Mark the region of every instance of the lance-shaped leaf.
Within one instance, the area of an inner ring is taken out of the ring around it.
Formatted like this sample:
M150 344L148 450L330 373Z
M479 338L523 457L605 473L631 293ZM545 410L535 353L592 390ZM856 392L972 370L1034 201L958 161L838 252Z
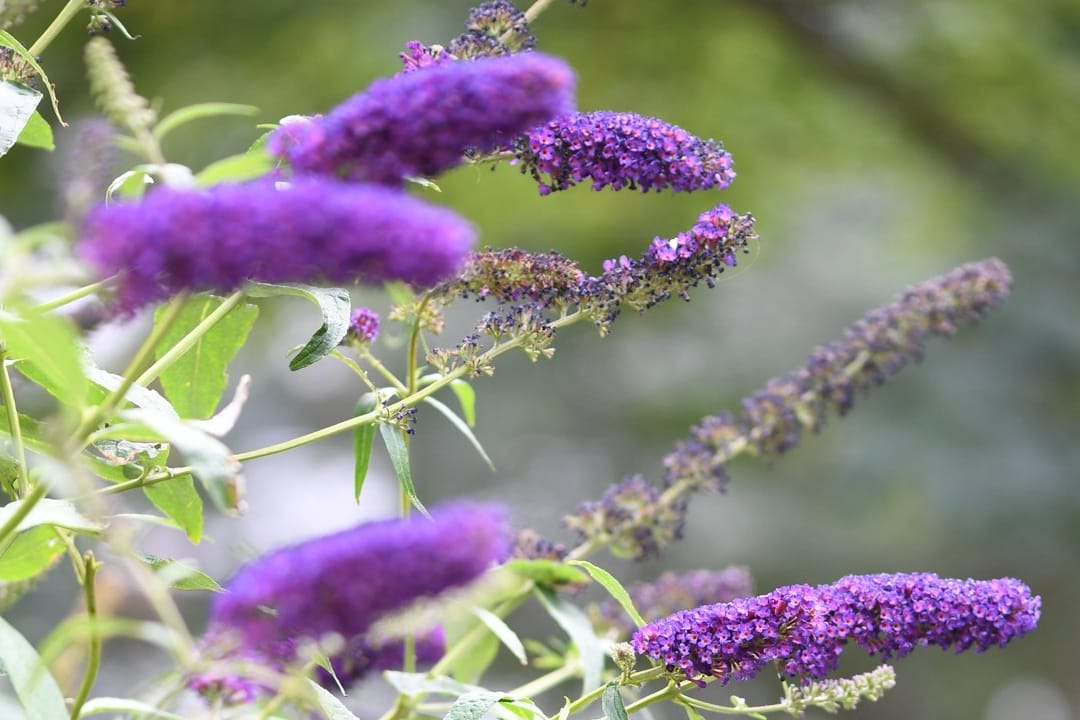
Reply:
M645 621L635 607L628 593L619 581L607 571L592 563L582 560L571 560L568 564L584 568L620 605L638 627L645 625Z
M397 477L402 488L413 506L425 516L430 514L418 498L412 478L410 469L408 447L399 430L392 425L384 423L379 425L380 433L388 452Z
M432 397L425 397L423 402L433 407L449 420L454 427L465 437L485 462L491 471L495 472L495 467L491 459L476 437L469 425L450 408L438 400Z
M354 428L354 496L357 503L359 502L363 486L368 472L376 428L376 423L368 423ZM366 393L359 400L353 416L364 415L374 410L379 404L375 393Z
M255 116L259 111L256 106L219 102L208 102L195 104L180 108L170 113L161 119L153 129L152 133L159 142L175 129L195 120L206 118L225 116Z
M34 649L18 631L0 617L0 662L25 713L26 720L69 720L69 714L60 689Z
M605 657L605 644L596 634L590 621L580 608L567 602L555 593L539 586L534 592L545 609L566 633L577 648L582 664L584 680L584 693L596 688L600 683Z
M181 417L203 419L210 417L219 404L228 382L227 367L244 343L258 316L258 307L252 304L241 304L229 312L196 341L194 345L161 374L160 382L173 406ZM207 294L200 294L189 301L156 348L157 358L161 357L223 303L223 299ZM159 322L163 310L159 309L154 320Z
M607 685L604 690L601 701L602 709L607 720L629 720L628 716L619 687L618 683L612 682Z
M175 522L185 532L192 543L198 544L202 540L204 516L202 500L195 487L193 479L189 477L177 477L157 484L145 486L144 491L151 503Z
M54 150L55 146L52 129L48 122L41 116L40 112L35 111L31 115L18 138L16 143L25 146L50 151Z
M250 297L271 297L283 295L292 295L306 298L320 307L323 322L321 326L292 359L289 364L290 369L295 371L313 364L333 351L340 343L348 331L351 309L351 299L347 291L341 288L322 288L299 284L278 284L250 283L246 288L246 294Z
M6 310L0 311L0 337L10 357L18 361L15 366L18 371L64 403L77 408L84 406L87 395L88 383L83 371L81 356L83 351L69 322L57 316L39 313L30 309L24 309L16 315Z

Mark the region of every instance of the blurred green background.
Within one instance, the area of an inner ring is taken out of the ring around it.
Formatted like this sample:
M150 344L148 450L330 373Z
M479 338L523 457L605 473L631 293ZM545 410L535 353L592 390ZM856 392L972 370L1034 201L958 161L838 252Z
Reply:
M504 358L494 379L478 381L481 438L499 468L494 477L438 416L421 413L413 463L425 501L466 494L507 500L520 523L560 536L560 516L629 472L660 475L660 457L703 415L731 407L770 377L798 366L812 348L906 287L965 261L996 255L1010 264L1016 280L1011 300L979 326L929 348L927 363L908 370L775 464L736 461L728 493L694 502L684 541L653 562L599 561L626 577L652 578L663 569L749 564L762 591L793 582L826 582L848 573L925 570L960 577L1019 576L1044 598L1040 631L1010 647L977 658L924 650L897 663L899 688L852 718L1080 718L1080 576L1080 391L1078 383L1080 253L1080 4L1072 0L667 0L591 0L584 9L559 0L534 26L541 49L567 58L579 71L579 108L637 111L725 141L739 175L722 200L757 217L761 243L712 291L700 290L689 305L675 300L643 316L623 315L607 340L581 326L563 332L554 360L533 365L522 355ZM409 39L444 43L459 32L470 2L287 0L208 2L133 0L120 16L139 40L114 39L139 89L165 112L202 100L240 102L261 107L260 121L324 110L398 67L397 54ZM480 227L484 244L560 250L595 272L605 256L639 253L654 235L671 236L719 200L711 194L595 193L585 187L543 198L514 168L463 168L442 179L439 201L459 209ZM223 576L255 550L393 512L393 480L382 457L364 507L351 506L350 439L343 437L247 466L251 510L242 520L216 519L200 555L206 568ZM271 308L232 373L252 372L255 397L229 443L244 450L349 416L360 387L337 367L288 374L283 352L314 328L310 309L284 302ZM18 227L54 218L64 150L51 157L18 148L0 161L0 212ZM195 123L175 133L165 148L169 160L198 167L244 149L257 134L248 118ZM70 121L91 113L81 66L81 30L71 27L42 57ZM53 580L47 601L15 609L39 636L69 605L62 580ZM122 360L139 322L97 331L97 351ZM123 692L145 657L135 653L105 669L105 690ZM29 43L62 3L55 0L14 33ZM765 703L774 699L775 679L729 689ZM453 344L479 309L469 305L454 315L443 344ZM516 619L545 636L556 630L528 609ZM194 554L174 537L153 537L162 553ZM380 294L359 290L358 299L385 310ZM186 603L197 625L205 602L196 597ZM373 702L363 717L378 715L377 690L364 691ZM400 361L400 351L382 343L383 356Z

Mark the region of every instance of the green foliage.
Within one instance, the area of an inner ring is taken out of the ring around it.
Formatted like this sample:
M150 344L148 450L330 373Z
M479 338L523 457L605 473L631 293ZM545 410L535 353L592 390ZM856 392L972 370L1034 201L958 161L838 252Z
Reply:
M41 116L40 112L35 111L31 114L29 119L18 136L17 143L26 146L51 151L55 149L55 144L52 129L48 122Z
M341 342L348 330L351 310L351 298L346 290L339 288L321 288L299 284L280 284L250 283L245 293L250 297L272 297L282 295L291 295L305 298L317 305L322 315L322 324L303 347L295 354L289 364L290 370L296 371L309 366L331 353Z
M389 423L381 423L378 427L396 475L402 489L412 506L425 515L430 515L418 497L410 470L408 446L399 429Z
M12 583L26 581L43 574L53 567L65 550L65 545L51 526L41 525L16 534L0 555L0 581Z
M376 429L376 423L366 423L356 427L353 432L354 447L354 497L358 504L369 467ZM366 393L359 400L354 412L354 416L364 415L375 410L378 405L378 399L374 393Z
M601 701L604 714L607 720L628 720L628 715L622 697L619 684L614 681L605 686Z
M202 419L209 418L217 407L228 383L227 367L246 340L258 316L258 306L242 303L230 311L196 341L194 345L162 372L159 379L167 396L180 417ZM161 357L223 303L223 299L207 294L201 294L188 301L179 317L171 326L155 350L157 357ZM159 309L154 319L159 323L163 309Z
M496 470L493 462L476 437L468 423L460 417L449 407L431 396L424 398L423 402L433 407L449 420L454 427L463 435L482 458L492 472Z
M9 308L0 311L0 336L9 357L18 361L15 366L18 371L64 403L78 409L85 406L88 384L82 365L80 347L70 323L64 319L26 309L15 313Z
M567 634L576 647L583 668L583 694L600 685L606 653L604 643L596 634L591 622L581 609L547 589L540 587L535 590L535 595L547 612Z
M198 569L178 560L147 555L141 558L143 562L153 569L167 586L180 590L219 592L225 591L216 580Z
M60 689L34 649L17 630L0 617L0 662L26 715L26 720L69 720L68 712Z
M639 627L645 625L645 621L635 607L629 595L621 583L609 572L588 561L580 560L571 560L568 564L581 567L587 571L593 579L599 583L619 604L635 623Z
M176 477L163 482L143 487L144 491L151 503L176 523L187 535L191 542L198 544L203 538L203 503L191 477Z
M36 108L42 97L41 93L13 81L0 81L0 156L4 155L18 140L29 125L32 117L36 112Z

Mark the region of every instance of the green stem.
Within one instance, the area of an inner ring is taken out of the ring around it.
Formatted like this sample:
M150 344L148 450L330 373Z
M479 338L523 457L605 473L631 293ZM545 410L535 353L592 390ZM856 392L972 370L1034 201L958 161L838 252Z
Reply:
M101 657L102 644L100 632L95 623L96 617L95 578L96 572L99 566L92 552L86 551L83 578L83 582L86 604L86 613L89 620L89 645L86 668L82 683L73 701L71 712L71 720L77 720L93 686L98 673Z
M601 698L606 688L606 684L604 684L577 699L569 704L566 710L566 715L571 715L585 708L597 700ZM658 678L664 675L664 668L660 667L655 667L645 670L636 672L631 674L626 680L625 684L641 684Z
M43 482L32 486L23 498L19 501L19 505L7 520L0 528L0 556L8 546L7 539L14 534L19 524L27 517L34 507L47 493L47 488Z
M70 0L52 22L30 47L28 51L31 56L37 57L45 50L64 28L85 6L85 0Z
M663 689L653 693L629 705L625 708L628 715L656 703L681 695L683 686L673 681L669 681L669 684ZM686 686L692 686L691 682Z
M408 387L403 383L373 355L368 351L365 350L361 358L370 365L377 372L385 378L397 389L404 395L408 395Z
M417 374L418 360L418 348L421 329L421 318L426 307L431 298L431 294L426 294L417 307L415 319L411 329L408 344L407 370L406 379L408 387L408 395L416 392L418 380Z
M581 662L569 662L561 667L507 692L507 694L516 697L532 697L551 689L580 674L581 670Z
M28 491L30 483L29 474L26 459L25 446L23 437L13 389L8 371L7 356L6 350L0 349L0 389L5 407L9 428L18 466L18 485L17 492L13 494L13 498Z
M136 382L137 376L152 355L156 346L171 328L182 312L187 301L187 295L180 295L172 300L160 322L156 323L150 334L138 350L123 373L123 379L119 386L108 395L78 427L73 434L74 441L79 445L83 444L88 435L123 402L127 392Z
M203 336L244 300L244 291L237 291L225 299L221 304L194 327L190 331L148 368L135 380L135 384L145 387L155 380L162 372L170 367L198 342Z
M113 278L111 277L100 281L83 286L58 297L35 306L34 310L41 313L45 313L64 306L82 298L93 294L112 283Z
M553 0L537 0L524 12L525 19L527 23L531 23L552 4Z
M786 701L770 705L741 707L723 706L703 701L687 696L682 696L679 701L692 707L719 714L738 715L764 714L774 712L788 711L789 707Z

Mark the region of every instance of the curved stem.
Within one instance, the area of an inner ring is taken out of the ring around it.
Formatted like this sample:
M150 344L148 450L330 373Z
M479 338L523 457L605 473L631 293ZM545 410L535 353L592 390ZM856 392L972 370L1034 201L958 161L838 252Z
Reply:
M408 343L408 351L406 380L409 394L413 394L417 388L418 345L421 329L421 317L431 298L430 292L423 297L416 310L416 316L410 332Z
M128 390L135 384L137 375L152 355L156 346L168 332L179 317L187 301L187 295L180 295L172 300L160 322L156 323L150 334L136 353L123 373L123 380L80 424L72 436L78 447L84 444L86 437L122 403Z
M85 673L81 684L73 702L70 716L72 720L77 720L93 686L97 676L101 658L102 643L100 632L95 622L97 613L95 591L95 580L96 572L99 566L92 552L86 551L82 580L84 589L89 631L89 646Z
M582 668L580 662L571 662L507 692L510 696L519 697L531 697L547 691L580 674Z
M396 388L403 394L408 394L408 387L403 383L372 354L366 350L362 353L362 359L370 365L377 372L385 378Z
M0 528L0 556L6 549L8 545L7 539L14 534L18 526L29 514L37 503L47 494L46 484L40 483L32 485L27 493L19 502L18 506Z
M41 303L34 307L35 311L43 313L62 307L75 301L93 294L112 283L113 277L99 281L83 286L51 300Z
M11 496L16 497L20 494L24 494L29 490L30 482L26 459L25 446L22 434L21 423L18 413L13 389L8 371L7 357L6 350L0 349L0 390L5 407L11 437L18 469L18 488L10 488L15 491Z
M237 291L224 300L221 304L194 327L179 341L148 368L135 380L134 384L145 387L155 380L162 372L170 367L192 347L211 329L244 300L244 291Z
M44 51L66 26L86 5L85 0L70 0L56 17L31 46L27 49L31 56L38 56Z

